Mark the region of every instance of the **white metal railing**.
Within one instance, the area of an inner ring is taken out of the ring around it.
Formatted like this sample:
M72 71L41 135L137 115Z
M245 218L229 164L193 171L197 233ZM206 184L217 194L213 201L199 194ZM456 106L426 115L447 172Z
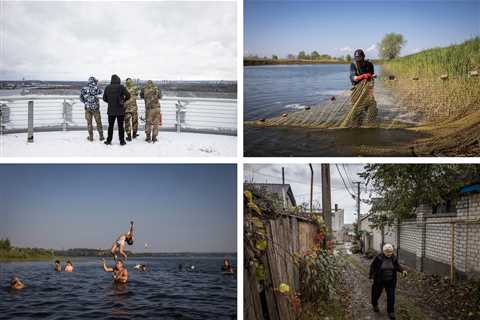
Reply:
M24 96L0 97L0 129L2 133L23 132L28 131L28 107L29 101L33 101L33 129L37 131L60 130L77 130L86 128L84 105L77 96L32 96ZM163 124L160 130L168 130L202 132L237 135L237 99L198 98L166 97L160 100ZM145 121L145 107L144 100L137 100L139 119L139 128L143 128ZM107 124L107 104L100 100L101 121L105 128Z

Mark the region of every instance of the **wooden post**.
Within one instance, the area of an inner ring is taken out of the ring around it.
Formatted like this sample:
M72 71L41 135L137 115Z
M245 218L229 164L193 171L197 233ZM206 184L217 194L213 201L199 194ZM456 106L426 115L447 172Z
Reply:
M453 284L455 283L455 223L451 223L451 229L450 227L451 237L451 253L450 272L450 283Z
M28 126L27 141L31 143L34 142L34 138L33 134L34 128L34 101L28 101Z
M311 172L311 180L310 197L310 213L313 213L313 169L312 164L309 164L309 165Z
M283 207L284 211L286 207L286 203L285 186L285 182L284 167L282 167L282 195Z
M322 211L328 232L332 233L332 226L331 205L331 185L330 172L330 168L329 164L321 164L322 190Z

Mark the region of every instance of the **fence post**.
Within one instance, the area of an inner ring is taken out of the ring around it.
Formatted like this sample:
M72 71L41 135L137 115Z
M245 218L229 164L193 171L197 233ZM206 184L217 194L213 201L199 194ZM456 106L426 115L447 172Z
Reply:
M67 128L66 117L66 101L64 98L63 103L62 118L63 118L62 131L64 131L65 132Z
M418 245L416 249L416 269L418 272L422 272L424 268L424 262L426 242L426 220L425 216L429 211L429 207L426 205L420 205L417 210L416 217L416 223L418 231L419 241Z
M0 135L3 135L3 115L2 117L3 107L5 105L1 104L3 105L0 105Z
M34 101L30 100L32 101L28 101L28 128L27 141L29 142L33 142L34 140L33 132L34 130Z

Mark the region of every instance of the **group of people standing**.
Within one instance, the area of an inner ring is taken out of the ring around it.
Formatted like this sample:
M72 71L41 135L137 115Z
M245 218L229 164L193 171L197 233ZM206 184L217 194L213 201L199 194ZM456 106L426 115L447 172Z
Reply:
M115 122L117 122L118 128L120 145L126 145L125 134L127 142L138 137L138 111L137 100L138 96L145 100L145 130L147 142L156 142L160 125L162 124L162 118L159 101L162 97L161 91L150 79L141 91L130 77L125 80L125 86L121 84L121 80L119 76L115 74L111 76L111 83L105 88L104 93L98 86L98 80L93 76L88 79L88 85L81 89L80 100L85 106L85 118L87 122L88 140L93 142L93 119L95 119L100 142L104 140L103 129L100 112L99 96L103 93L102 99L108 104L107 115L108 113L108 135L105 144L110 145L112 141Z

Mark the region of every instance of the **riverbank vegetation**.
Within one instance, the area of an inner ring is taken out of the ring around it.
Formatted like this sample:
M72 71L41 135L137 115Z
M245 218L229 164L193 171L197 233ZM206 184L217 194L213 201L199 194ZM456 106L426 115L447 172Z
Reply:
M388 77L394 75L396 80L386 82L402 105L423 116L428 124L416 130L434 132L434 138L419 144L416 148L422 154L426 153L440 155L480 155L480 143L478 139L478 133L480 129L480 36L458 44L442 48L435 48L399 58L382 61L382 75Z
M36 248L20 248L11 246L10 240L8 238L4 239L0 239L0 261L23 260L47 260L53 258L53 251L44 249Z
M343 56L339 57L334 57L330 55L326 54L321 54L316 51L309 53L304 52L306 51L300 51L297 55L289 54L283 58L279 58L279 55L274 54L270 57L260 57L257 55L248 55L244 57L244 66L267 65L281 65L304 64L343 64L350 63L352 59L350 55Z

